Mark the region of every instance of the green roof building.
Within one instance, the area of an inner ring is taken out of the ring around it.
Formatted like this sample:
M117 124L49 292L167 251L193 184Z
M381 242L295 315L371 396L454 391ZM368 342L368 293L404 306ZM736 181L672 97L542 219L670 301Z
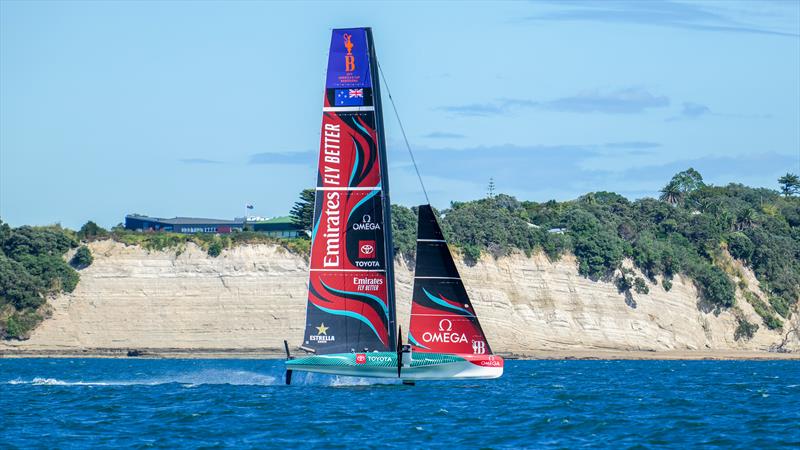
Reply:
M248 221L246 226L252 227L252 231L261 232L269 236L275 237L294 238L299 236L303 233L302 229L293 222L291 216L282 216L263 221Z

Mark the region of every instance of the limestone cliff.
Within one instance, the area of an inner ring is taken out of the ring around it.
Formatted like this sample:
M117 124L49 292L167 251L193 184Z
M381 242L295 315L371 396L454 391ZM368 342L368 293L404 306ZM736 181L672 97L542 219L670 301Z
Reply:
M43 322L28 341L0 341L0 352L73 352L130 348L156 352L166 349L195 350L279 351L285 339L294 344L301 342L306 300L307 263L304 258L275 245L248 245L226 250L214 259L192 243L180 251L152 251L111 241L92 242L93 265L81 271L81 280L75 292L51 300L52 316ZM487 255L474 266L458 266L493 348L498 352L528 355L544 351L638 350L643 351L698 351L767 350L786 334L768 330L763 324L751 340L733 340L737 322L732 312L704 312L699 309L696 289L690 281L677 277L668 293L658 284L649 284L650 293L626 299L611 282L593 281L578 275L573 257L551 263L542 253L529 258L520 254L495 260ZM398 319L401 325L407 323L413 269L397 262ZM737 303L751 322L760 324L760 319L737 291ZM794 337L788 347L795 352L800 345Z

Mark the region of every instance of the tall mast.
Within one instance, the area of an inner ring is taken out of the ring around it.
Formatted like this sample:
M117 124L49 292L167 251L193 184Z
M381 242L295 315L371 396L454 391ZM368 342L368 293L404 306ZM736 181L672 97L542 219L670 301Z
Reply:
M381 174L381 181L383 196L383 209L384 237L386 244L385 248L387 288L387 293L389 308L389 337L390 345L394 351L397 339L396 334L396 305L394 267L394 250L392 233L391 209L387 154L385 143L385 136L378 64L373 36L371 28L366 28L369 49L370 73L373 84L373 93L375 106L377 141L380 156Z

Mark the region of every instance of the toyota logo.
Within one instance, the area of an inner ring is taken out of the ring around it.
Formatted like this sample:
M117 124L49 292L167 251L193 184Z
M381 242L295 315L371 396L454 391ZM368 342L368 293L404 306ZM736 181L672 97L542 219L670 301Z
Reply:
M374 248L373 246L369 244L366 244L361 246L361 252L365 254L371 254L374 252Z

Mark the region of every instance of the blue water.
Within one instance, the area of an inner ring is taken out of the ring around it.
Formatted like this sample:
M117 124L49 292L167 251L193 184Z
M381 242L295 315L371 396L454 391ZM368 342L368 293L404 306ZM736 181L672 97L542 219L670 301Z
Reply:
M0 359L0 448L42 447L47 448L123 447L146 448L291 447L373 447L396 448L420 447L517 448L642 446L653 447L779 448L800 446L800 362L636 361L509 361L502 379L487 381L421 382L414 387L358 379L296 374L293 387L282 385L282 362L246 360L49 359Z

